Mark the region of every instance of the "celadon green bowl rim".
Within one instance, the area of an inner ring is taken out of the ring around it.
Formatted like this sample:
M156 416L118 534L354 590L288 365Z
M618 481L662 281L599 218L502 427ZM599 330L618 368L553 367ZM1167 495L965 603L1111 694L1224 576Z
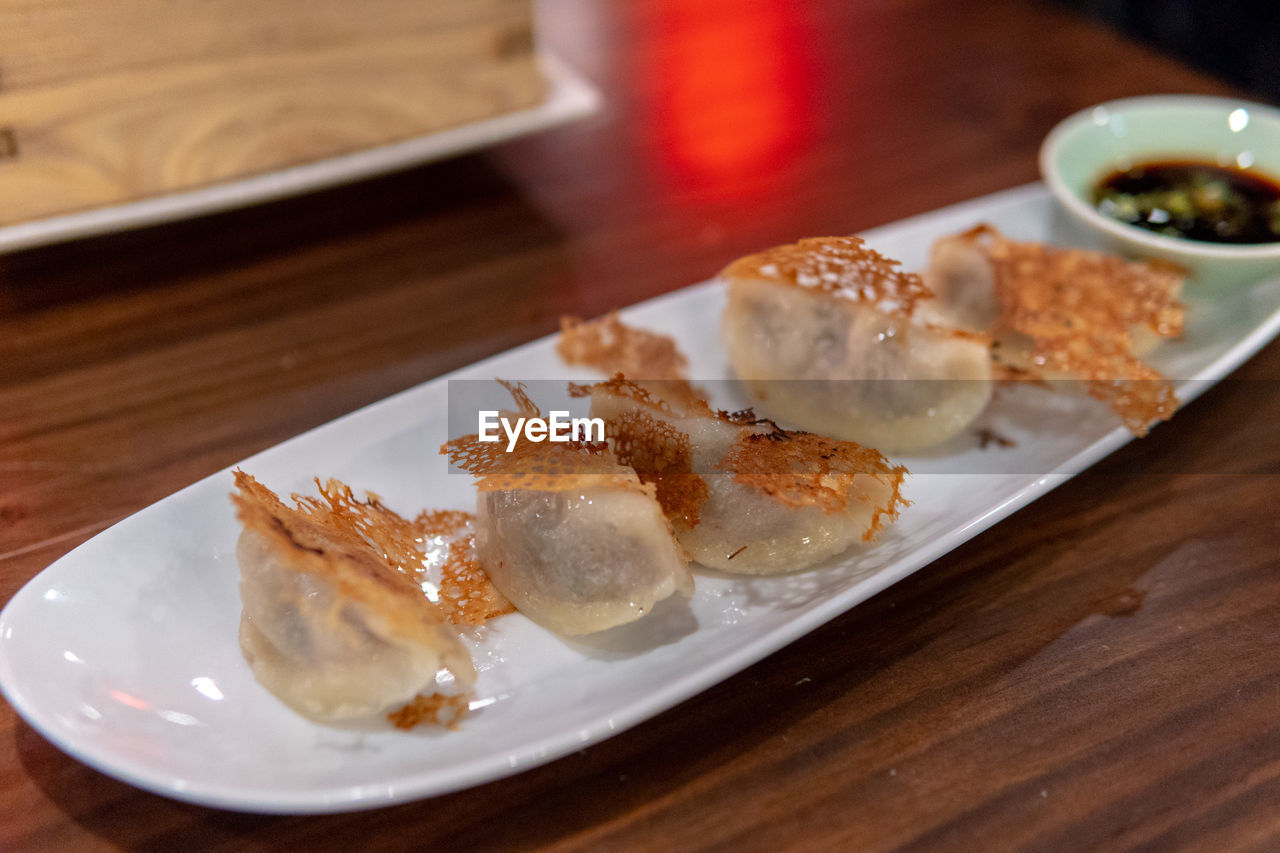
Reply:
M1058 159L1068 138L1086 126L1097 127L1093 115L1101 108L1114 115L1136 110L1167 109L1171 110L1206 109L1225 114L1240 108L1248 110L1252 118L1255 112L1280 129L1280 109L1243 99L1201 95L1150 95L1113 100L1088 107L1069 116L1057 124L1044 139L1039 152L1039 165L1042 178L1060 203L1080 220L1118 239L1145 246L1153 250L1215 260L1253 260L1280 259L1280 242L1263 244L1221 244L1162 235L1112 219L1100 213L1069 186L1060 173ZM1104 171L1106 164L1100 163L1099 174ZM1152 152L1155 157L1163 152Z

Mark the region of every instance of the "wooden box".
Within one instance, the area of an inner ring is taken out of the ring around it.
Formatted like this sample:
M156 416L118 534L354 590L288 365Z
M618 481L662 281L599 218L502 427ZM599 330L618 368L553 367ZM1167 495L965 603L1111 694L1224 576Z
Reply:
M536 104L545 94L533 51L531 0L0 0L0 226L218 183L406 139Z

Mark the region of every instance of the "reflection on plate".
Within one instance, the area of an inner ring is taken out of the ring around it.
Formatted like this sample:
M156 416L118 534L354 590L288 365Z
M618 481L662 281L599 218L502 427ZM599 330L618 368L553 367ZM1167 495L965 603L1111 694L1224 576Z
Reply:
M601 98L594 86L552 55L543 54L541 62L548 86L545 100L535 106L399 142L211 186L22 223L0 227L0 254L39 246L209 214L336 186L482 148L559 125L597 111Z
M323 812L375 807L451 791L521 771L619 732L724 679L942 555L1130 440L1108 409L1091 399L1020 387L1001 394L985 423L1016 446L981 450L975 437L907 462L912 505L872 550L850 553L809 572L773 578L732 577L700 571L692 600L664 602L644 621L574 641L554 636L517 615L501 618L470 636L480 675L472 713L458 732L402 732L383 727L326 727L310 723L285 707L254 680L235 643L239 606L229 471L205 479L116 525L61 559L23 588L0 615L0 684L20 714L64 751L110 774L161 794L214 806L266 812ZM309 490L312 475L335 476L359 489L375 489L396 509L471 507L475 497L469 476L451 475L435 449L447 438L447 380L441 377L247 459L243 467L280 492ZM1262 346L1280 330L1280 282L1271 282L1232 302L1193 303L1185 338L1164 346L1153 360L1170 378L1205 380L1181 385L1183 400L1195 396ZM1035 184L915 218L867 234L876 248L918 269L933 239L985 219L1016 239L1066 241L1047 191ZM623 311L627 321L674 335L690 356L694 379L723 378L727 368L707 325L714 325L724 297L719 286L706 283ZM546 338L452 374L450 378L580 378L561 364Z

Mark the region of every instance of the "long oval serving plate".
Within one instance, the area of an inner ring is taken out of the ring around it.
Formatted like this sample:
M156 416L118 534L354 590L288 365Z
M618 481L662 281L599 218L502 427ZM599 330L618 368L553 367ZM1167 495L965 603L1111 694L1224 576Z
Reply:
M239 531L228 500L232 475L223 470L113 526L57 561L20 590L0 615L0 683L8 700L31 725L67 753L112 776L164 795L216 807L258 812L311 813L364 809L436 795L520 772L620 732L723 680L941 556L1131 440L1109 411L1089 398L1020 387L1000 394L984 422L1017 445L985 452L968 438L927 456L900 459L913 471L906 488L914 503L877 543L805 572L775 578L744 578L697 571L697 593L686 603L668 601L636 624L574 641L553 635L514 613L467 636L480 672L471 713L457 732L404 732L380 725L333 727L314 724L287 709L254 680L236 645L239 604L234 546ZM356 488L377 491L394 509L469 508L475 503L470 478L450 474L436 450L447 437L447 379L583 379L559 362L547 337L384 400L245 460L241 466L279 492L310 490L312 476L336 476ZM1185 338L1163 346L1152 360L1179 385L1184 402L1201 393L1272 339L1280 328L1280 279L1221 302L1192 302ZM883 227L866 235L877 249L919 269L933 240L986 220L1018 239L1074 244L1044 188L1037 183ZM672 334L688 352L696 380L723 378L728 370L707 325L715 325L723 300L722 288L713 283L686 288L622 312L631 323Z

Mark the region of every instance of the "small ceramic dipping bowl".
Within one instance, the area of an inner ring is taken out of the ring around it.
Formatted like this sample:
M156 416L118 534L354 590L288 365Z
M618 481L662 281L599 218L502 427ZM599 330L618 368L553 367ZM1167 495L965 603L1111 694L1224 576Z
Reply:
M1169 259L1187 268L1208 293L1221 293L1280 275L1280 243L1228 244L1163 235L1102 215L1092 203L1095 187L1115 171L1154 161L1197 161L1252 170L1280 181L1280 110L1240 100L1202 96L1147 96L1108 102L1076 113L1058 124L1045 139L1040 151L1040 168L1044 180L1069 216L1082 226L1098 235L1111 250L1130 257Z

